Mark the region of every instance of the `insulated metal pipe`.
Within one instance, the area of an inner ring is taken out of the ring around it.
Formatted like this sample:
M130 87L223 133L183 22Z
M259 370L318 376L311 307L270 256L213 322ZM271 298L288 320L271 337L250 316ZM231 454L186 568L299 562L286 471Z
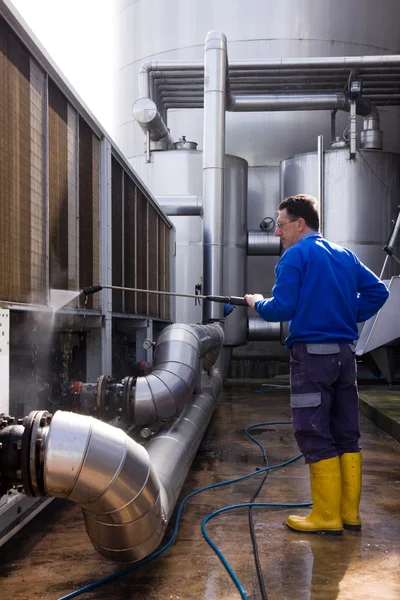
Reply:
M361 135L361 148L382 149L382 133L380 129L379 113L375 105L368 98L360 98L356 100L351 100L343 93L335 93L333 94L286 94L232 95L228 110L239 112L268 111L275 111L342 110L350 112L351 121L355 119L354 106L357 113L364 117L364 129Z
M173 139L159 112L155 103L150 98L140 98L133 104L132 111L133 116L145 133L150 133L150 140L153 142L163 141L166 149L173 147Z
M208 325L195 325L175 324L164 329L157 340L152 371L149 375L137 378L135 389L133 393L133 419L136 424L144 425L174 418L179 414L187 398L191 396L195 387L200 365L201 357L207 369L215 362L223 342L223 329L219 323Z
M281 251L281 245L280 238L269 232L261 231L247 231L247 254L250 256L279 256Z
M153 438L146 448L134 441L121 430L91 417L57 410L53 417L44 411L34 411L28 438L22 433L22 452L28 452L21 480L29 482L30 495L66 498L81 505L86 528L93 545L100 554L116 562L135 562L147 556L157 548L161 541L187 474L219 397L222 387L222 371L216 362L223 337L221 325L214 324L206 326L189 325L173 326L168 329L182 333L182 339L173 336L158 340L156 351L160 350L166 361L155 360L154 374L170 386L171 393L176 393L176 407L186 401L185 408L171 425ZM176 386L171 375L185 376L182 365L195 369L196 396L192 396L194 389L193 378L190 374L185 397L180 397L180 383ZM148 401L167 405L169 401L164 394L153 395L149 384ZM210 368L210 376L200 369L199 358L203 358Z
M324 234L324 221L325 217L324 210L324 159L323 140L323 136L319 134L317 141L318 170L318 196L319 202L320 224L320 231L323 236Z
M202 197L193 195L195 196L156 196L156 200L168 216L203 216L203 201Z
M227 41L225 35L216 31L212 31L207 34L204 52L204 111L203 166L203 208L204 212L203 223L204 232L203 239L204 291L205 295L223 295L223 235L224 213L223 209L224 189L225 122L227 62ZM215 303L203 302L203 322L221 319L223 307Z
M135 562L151 554L160 544L189 469L214 410L222 389L222 374L214 367L210 378L203 385L203 390L186 406L177 420L150 441L146 448L135 442L121 430L90 417L62 411L56 412L41 442L41 453L45 456L43 465L45 491L44 495L65 498L81 505L87 532L95 549L103 556L117 562Z
M281 341L281 324L278 322L268 322L260 317L248 317L248 341Z

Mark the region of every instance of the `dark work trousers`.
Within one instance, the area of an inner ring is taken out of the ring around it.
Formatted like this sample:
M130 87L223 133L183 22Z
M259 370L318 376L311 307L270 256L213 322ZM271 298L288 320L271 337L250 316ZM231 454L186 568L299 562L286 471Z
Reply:
M348 344L316 344L294 343L291 349L290 368L291 405L295 437L300 450L304 455L306 464L330 458L349 452L360 452L358 441L360 437L355 355L353 346Z

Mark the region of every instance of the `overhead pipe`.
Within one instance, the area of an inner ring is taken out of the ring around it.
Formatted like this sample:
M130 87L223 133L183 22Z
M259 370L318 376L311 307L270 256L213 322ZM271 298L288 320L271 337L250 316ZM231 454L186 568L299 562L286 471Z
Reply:
M203 146L203 207L204 211L203 224L203 249L204 295L223 295L223 235L224 213L223 209L224 187L225 124L227 66L228 62L227 53L227 41L225 35L216 31L212 31L207 34L204 52L204 113ZM203 305L203 322L222 319L223 309L221 304L205 301Z
M228 110L236 112L275 111L342 110L351 112L352 101L343 93L336 93L332 94L288 94L232 95L230 107L228 105ZM383 135L380 129L379 113L376 107L369 99L361 97L355 100L357 114L364 116L364 129L361 135L361 148L369 148L382 149L382 139Z
M203 199L199 196L193 195L191 196L156 196L156 200L167 216L203 216Z
M172 148L174 142L172 137L154 102L148 98L140 98L132 105L132 112L133 116L138 123L145 134L149 134L150 142L159 142L167 149Z

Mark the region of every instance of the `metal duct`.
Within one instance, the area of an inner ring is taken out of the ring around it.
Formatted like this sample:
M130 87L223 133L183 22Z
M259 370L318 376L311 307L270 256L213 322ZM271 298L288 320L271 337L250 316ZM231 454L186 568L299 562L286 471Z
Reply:
M256 231L247 231L247 254L250 256L279 256L281 251L281 245L280 238L271 233L256 230Z
M155 196L158 203L162 208L164 213L169 216L203 216L203 201L202 197L195 195L190 196Z
M157 341L152 371L150 375L138 378L134 392L133 407L133 420L137 425L151 424L156 422L173 418L178 415L187 399L192 395L199 372L200 358L204 358L204 365L206 369L214 364L223 341L223 331L220 324L216 323L211 325L190 325L178 324L172 325L163 330Z
M218 369L213 369L212 376L203 389L183 411L179 418L166 430L151 440L146 448L132 440L121 430L90 417L57 410L41 443L41 451L44 455L44 475L45 495L66 498L81 505L87 532L95 549L103 556L117 562L135 562L147 556L159 546L191 464L214 410L222 388L222 376Z
M201 392L195 396L192 403L184 408L178 419L159 435L154 437L147 446L151 464L156 472L161 484L161 503L167 523L171 516L190 467L211 418L223 386L223 374L218 360L218 367L213 367L212 376Z
M225 123L227 62L227 41L225 35L216 31L212 31L207 34L204 52L204 129L203 152L203 199L204 214L203 225L204 229L203 250L204 295L223 295L223 234L224 212L223 208L224 188ZM205 301L203 305L203 321L221 319L223 308L222 304Z
M52 417L45 411L31 413L26 426L27 437L23 434L24 452L28 452L22 476L27 485L26 492L33 496L48 496L66 498L81 505L87 532L95 548L102 555L116 562L135 562L147 556L157 548L161 541L193 459L212 415L222 389L223 375L219 366L212 366L209 377L205 372L199 379L199 358L203 356L209 366L216 360L223 339L222 328L218 323L209 326L186 325L169 327L171 335L161 335L157 347L166 358L169 371L162 371L156 360L152 375L172 384L171 392L176 394L176 403L180 405L191 398L195 383L197 387L196 394L170 426L152 438L145 448L134 441L121 430L91 417L60 411ZM184 383L179 377L172 379L174 372L186 376L181 370L182 364L193 370L187 375L190 382L184 389L179 386ZM148 399L157 406L162 397L154 396ZM179 380L178 389L173 388ZM170 400L165 399L165 407Z
M148 98L140 98L132 105L132 112L133 116L138 123L146 135L148 131L152 142L159 142L158 148L161 144L166 149L172 148L174 141L154 102Z

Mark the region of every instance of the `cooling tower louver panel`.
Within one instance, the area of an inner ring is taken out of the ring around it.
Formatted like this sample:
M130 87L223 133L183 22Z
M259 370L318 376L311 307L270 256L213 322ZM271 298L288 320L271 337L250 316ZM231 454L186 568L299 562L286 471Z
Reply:
M122 226L123 204L123 169L113 157L112 162L112 189L111 193L112 197L112 285L117 286L123 286L123 243ZM112 312L123 313L123 295L122 291L112 290Z
M134 182L126 172L124 175L124 283L126 287L136 287L136 193L137 191ZM135 300L136 294L133 292L125 292L125 312L134 314L136 311L136 305Z
M49 162L49 235L50 257L50 288L68 290L68 252L69 246L68 241L70 235L68 213L68 193L69 189L68 182L68 104L66 98L53 83L49 80L49 101L48 114L49 132L48 136L49 142L48 158Z
M159 259L158 277L159 281L158 285L160 290L169 291L169 273L168 269L169 261L169 229L165 222L160 218L158 235L159 241ZM162 318L169 318L169 296L160 296L159 311L159 316Z
M43 144L44 120L43 116L44 76L37 65L31 64L29 53L14 34L4 20L0 18L0 179L0 233L3 250L0 257L0 299L25 303L39 302L45 304L47 297L45 271L45 238L44 234L45 212L45 196L42 184ZM42 225L38 224L38 220L42 219Z
M100 141L90 128L84 119L80 117L79 122L79 286L82 288L99 282L99 192L99 171ZM89 302L85 305L85 298L80 300L82 307L93 308L99 308L99 297L87 296Z
M48 284L47 279L47 234L48 212L46 196L45 156L44 154L45 142L46 102L46 82L45 73L37 63L31 57L30 65L31 145L31 302L38 304L46 304Z
M148 206L148 227L149 235L148 254L149 258L148 263L148 269L149 289L154 290L158 290L158 252L159 248L158 243L158 214L150 203ZM149 315L155 317L159 316L158 315L159 296L156 294L149 294Z
M136 211L137 229L136 261L137 275L137 287L140 289L148 289L147 272L148 259L147 252L147 236L147 214L148 202L146 198L140 190L137 190L137 197ZM141 293L137 293L137 314L143 315L147 315L147 294Z
M79 280L78 276L79 268L78 222L78 115L75 109L68 103L67 124L67 140L68 188L68 290L77 290L79 287Z

